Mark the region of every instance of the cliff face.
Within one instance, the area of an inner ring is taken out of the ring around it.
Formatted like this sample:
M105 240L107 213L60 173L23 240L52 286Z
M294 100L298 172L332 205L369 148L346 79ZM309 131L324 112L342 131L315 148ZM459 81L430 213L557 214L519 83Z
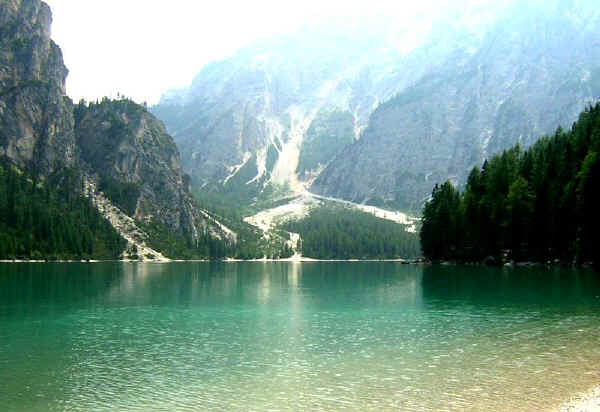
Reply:
M436 182L452 179L461 184L470 168L492 155L520 141L525 147L543 134L554 132L560 124L568 128L585 106L600 96L600 11L591 0L511 0L503 2L483 1L477 6L458 11L455 5L439 14L443 17L424 25L401 21L403 15L394 16L377 30L359 25L360 30L329 27L322 33L301 32L244 49L227 60L207 66L188 89L170 93L153 110L172 132L183 153L183 167L204 187L245 191L250 185L272 183L348 200L418 211Z
M131 208L130 214L138 220L151 221L155 219L172 229L197 239L199 229L205 226L200 213L195 208L189 192L189 179L182 171L179 153L172 139L167 133L163 124L141 106L129 100L112 101L106 100L99 104L78 105L75 110L77 143L81 150L81 158L100 182L105 180L135 186L135 206Z
M372 67L374 63L387 60L397 63L401 60L386 44L370 48L373 41L384 37L383 33L352 33L316 28L262 43L241 51L226 61L210 64L199 73L188 90L168 93L152 111L167 125L183 155L183 168L206 190L240 191L240 198L250 199L270 185L300 190L346 145L352 143L366 125L370 114L379 101L387 99L422 72L409 57L404 63L412 69L400 74L396 72L382 73ZM444 54L446 50L435 50L432 55Z
M74 166L78 158L73 129L72 103L65 95L65 80L68 72L63 62L61 50L50 38L51 13L49 7L40 1L22 0L5 0L0 2L0 156L9 158L20 167L25 167L46 174L63 165Z
M80 104L75 106L65 94L65 79L68 72L63 62L60 49L50 38L51 11L46 4L38 0L0 0L0 157L43 178L58 169L69 167L78 169L94 187L106 188L121 201L120 208L130 216L143 221L157 221L192 241L197 240L206 232L218 237L224 237L223 231L195 206L189 191L189 182L183 173L177 148L161 122L139 105L129 100L110 101L105 99L101 104Z
M569 127L583 109L600 96L600 12L588 2L560 1L525 5L508 10L486 34L476 49L459 51L444 66L401 92L374 112L361 139L330 163L310 189L315 192L359 202L366 202L412 210L419 210L435 184L450 179L458 183L464 182L471 168L493 154L519 143L526 147L545 134L554 132L558 126Z

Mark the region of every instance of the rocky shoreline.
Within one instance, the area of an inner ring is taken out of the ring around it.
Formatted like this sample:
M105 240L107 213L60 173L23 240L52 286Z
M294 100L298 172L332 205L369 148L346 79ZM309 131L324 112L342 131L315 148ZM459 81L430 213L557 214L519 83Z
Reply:
M556 410L559 412L581 412L600 411L600 386L599 386L587 392L582 393L575 395L568 401L562 405Z

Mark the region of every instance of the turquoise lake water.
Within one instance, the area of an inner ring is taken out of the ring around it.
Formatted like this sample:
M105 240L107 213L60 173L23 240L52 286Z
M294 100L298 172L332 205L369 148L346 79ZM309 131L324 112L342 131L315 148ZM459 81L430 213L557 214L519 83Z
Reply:
M72 264L0 264L0 407L3 411L90 410L388 410L546 410L576 394L600 383L600 276L594 272L560 269L530 268L496 269L468 267L412 266L391 263L322 263L187 263L153 264L118 263Z

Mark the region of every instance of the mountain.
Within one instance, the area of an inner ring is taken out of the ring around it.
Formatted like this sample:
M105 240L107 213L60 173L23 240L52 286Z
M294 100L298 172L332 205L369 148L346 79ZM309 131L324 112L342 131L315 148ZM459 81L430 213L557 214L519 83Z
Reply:
M189 177L183 173L180 162L179 153L172 139L166 132L164 125L141 106L129 100L112 101L107 99L99 104L78 105L75 110L75 132L82 159L106 193L109 188L119 189L119 185L130 192L130 196L119 199L113 197L127 214L141 221L158 221L172 230L195 240L200 239L200 233L209 229L205 218L200 210L195 207L189 191Z
M414 210L419 208L430 193L434 183L450 179L458 183L465 182L469 169L490 155L518 143L529 146L541 135L552 133L559 125L570 126L584 107L600 96L600 14L596 7L591 8L587 2L548 2L538 8L534 5L507 10L474 50L461 50L443 67L431 73L377 108L360 140L333 161L312 186L314 192L361 202L367 202Z
M463 184L468 170L490 155L519 142L528 147L538 136L553 132L560 125L569 126L581 111L600 95L600 12L591 0L555 0L549 1L468 2L468 7L451 6L419 16L387 16L366 27L363 23L314 27L244 48L230 58L204 67L187 89L167 93L152 111L165 123L183 154L183 167L203 190L225 193L251 203L257 196L275 193L300 193L308 189L315 194L404 210L418 211L436 182L450 179Z
M395 67L398 56L385 46L374 50L370 45L385 33L334 32L322 28L301 31L297 34L259 44L241 51L230 59L208 65L195 79L189 89L166 94L160 104L150 109L167 125L182 153L184 168L198 185L206 189L237 193L248 200L267 188L286 188L298 191L319 173L336 154L359 137L372 111L379 102L390 98L404 85L417 78L421 69L415 66L415 72L383 73L371 67L371 62L391 61L390 67Z
M66 188L91 199L96 207L129 243L127 254L143 258L147 256L162 257L160 252L152 248L153 241L151 231L158 227L194 247L210 238L216 241L233 242L236 236L207 213L196 206L189 190L189 178L183 172L178 151L172 139L167 133L163 124L143 107L127 99L115 100L104 99L99 103L73 105L65 93L65 80L68 72L63 62L60 48L50 39L51 11L46 4L38 0L0 0L0 157L4 164L30 175L41 184L50 185L50 177L69 169L78 176L77 183Z
M8 158L19 167L35 170L47 175L59 167L76 165L79 155L74 132L71 100L66 97L65 82L68 71L64 65L60 49L50 38L51 11L47 5L39 1L17 0L3 0L0 5L0 156Z

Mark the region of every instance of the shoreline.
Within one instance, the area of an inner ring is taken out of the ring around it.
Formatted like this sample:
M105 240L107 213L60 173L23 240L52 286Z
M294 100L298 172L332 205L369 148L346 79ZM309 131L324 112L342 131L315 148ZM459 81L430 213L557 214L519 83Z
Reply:
M555 409L556 412L579 412L600 411L600 385L599 385L586 392L582 392L575 394L568 400Z
M330 262L348 262L352 263L369 262L395 262L405 264L423 264L427 262L417 259L325 259L317 259L305 257L293 257L291 258L269 259L268 258L254 259L242 259L228 258L216 260L204 259L192 259L144 260L121 259L109 260L88 259L82 260L55 260L33 259L29 260L23 259L0 259L0 263L103 263L110 262L133 263L151 263L162 264L167 263L204 262L238 263L245 262L255 263L278 262L307 263Z
M351 263L370 262L394 262L409 265L455 266L475 266L504 268L527 267L550 267L563 266L561 267L593 268L592 264L586 263L580 265L568 264L561 262L512 262L501 265L489 265L479 262L466 262L444 261L431 262L423 258L403 259L404 258L382 259L374 259L376 258L364 259L355 258L347 259L320 259L301 256L296 255L289 258L268 258L246 259L231 258L213 259L130 259L51 259L0 259L0 263L101 263L110 262L133 263L154 263L158 264L169 263L198 262L211 262L234 263L247 262L254 263L277 262L306 263L331 262L347 262Z

